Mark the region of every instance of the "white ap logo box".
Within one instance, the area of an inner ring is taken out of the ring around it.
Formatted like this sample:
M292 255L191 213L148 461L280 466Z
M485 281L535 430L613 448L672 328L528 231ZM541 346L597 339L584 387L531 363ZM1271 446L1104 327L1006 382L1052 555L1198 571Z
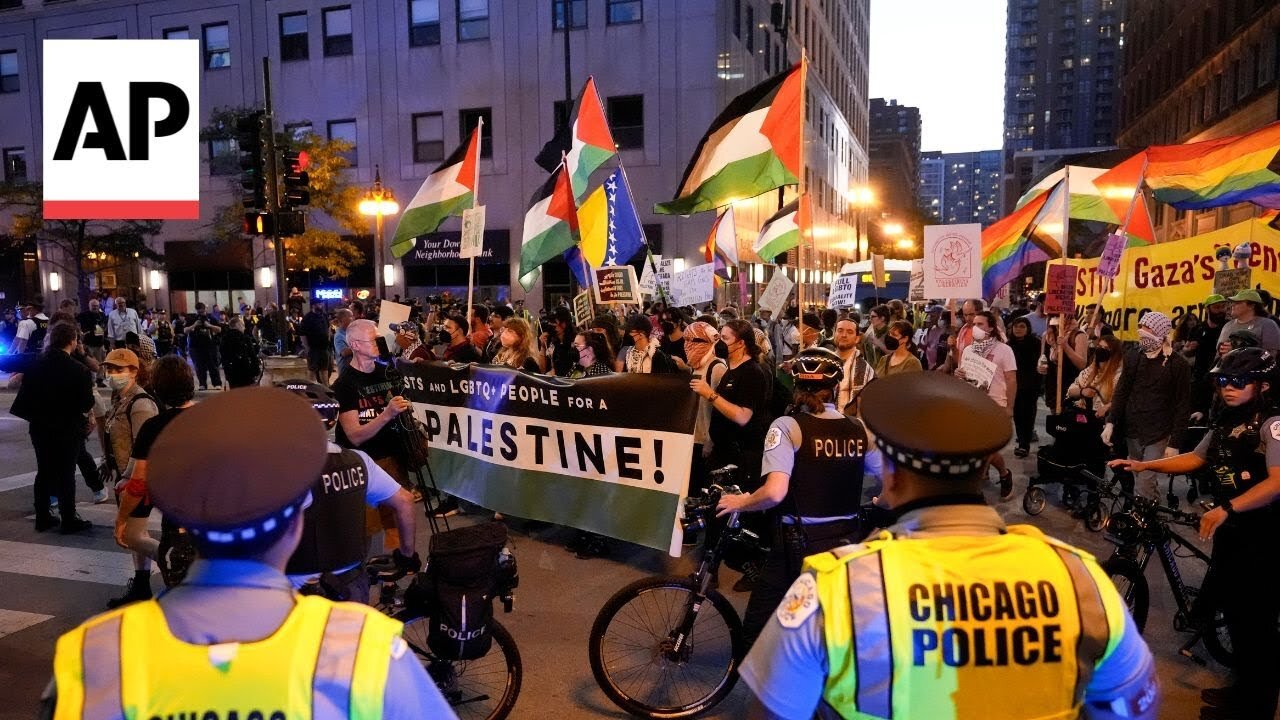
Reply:
M199 145L199 107L200 53L199 40L44 40L43 45L43 141L44 218L49 219L198 219L200 170Z

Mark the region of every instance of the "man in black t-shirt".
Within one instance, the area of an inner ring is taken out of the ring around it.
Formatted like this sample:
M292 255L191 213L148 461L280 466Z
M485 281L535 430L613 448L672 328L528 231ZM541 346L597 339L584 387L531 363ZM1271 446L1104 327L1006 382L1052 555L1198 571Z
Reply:
M107 319L106 314L101 311L98 299L92 297L89 301L88 309L80 313L76 317L82 336L82 343L85 353L99 363L103 361L106 353L105 342ZM101 369L97 375L96 383L98 387L105 387L105 383Z
M210 378L214 387L221 388L222 382L217 355L218 337L221 333L223 327L209 315L203 302L197 302L195 307L197 314L195 321L183 329L188 339L189 349L195 368L200 390L206 390Z
M331 365L329 321L324 305L320 303L314 303L300 325L299 334L304 342L308 360L308 368L313 379L322 384L328 385Z

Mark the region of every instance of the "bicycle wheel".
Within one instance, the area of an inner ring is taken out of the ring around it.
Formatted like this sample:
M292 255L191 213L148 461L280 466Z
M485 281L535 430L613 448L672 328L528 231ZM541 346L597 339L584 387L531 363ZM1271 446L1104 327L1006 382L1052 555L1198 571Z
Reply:
M1103 508L1100 500L1095 500L1086 510L1084 519L1086 527L1091 531L1098 532L1102 530L1105 526L1108 515L1105 509Z
M679 624L692 608L696 587L691 579L675 577L653 577L633 582L611 597L598 614L591 631L589 645L590 664L597 683L613 702L631 714L651 718L691 718L713 707L729 693L737 681L737 666L745 651L741 622L731 603L715 590L698 609L691 633L676 648Z
M1100 566L1110 577L1128 608L1139 632L1143 632L1149 609L1149 587L1140 567L1134 563L1123 558L1111 557Z
M1024 492L1023 505L1024 511L1029 515L1034 516L1039 514L1044 510L1046 503L1046 494L1042 487L1038 486L1031 486Z
M394 617L404 623L403 638L422 663L460 720L501 720L509 715L517 699L522 684L522 662L515 640L508 630L495 619L491 621L490 630L494 640L489 652L481 658L468 661L452 661L439 658L428 648L427 639L429 623L428 617L406 610Z
M1230 669L1235 669L1235 659L1233 647L1223 614L1220 610L1214 613L1214 617L1210 625L1202 630L1200 637L1207 651L1217 662Z

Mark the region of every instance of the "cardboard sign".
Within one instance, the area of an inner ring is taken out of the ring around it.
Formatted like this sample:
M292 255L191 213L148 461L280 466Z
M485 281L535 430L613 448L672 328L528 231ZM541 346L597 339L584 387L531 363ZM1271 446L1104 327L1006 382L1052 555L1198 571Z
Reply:
M670 285L670 295L674 304L678 306L685 306L711 302L714 298L714 263L708 263L692 267L671 276Z
M981 224L958 224L954 225L933 225L924 227L923 295L930 298L953 299L969 299L982 297L981 246Z
M1074 265L1056 263L1052 263L1047 266L1046 277L1046 291L1043 299L1044 315L1074 314L1076 303L1076 282L1078 271Z
M872 254L872 276L874 288L884 288L886 285L885 259L883 255L877 254Z
M1251 267L1217 270L1214 276L1213 292L1228 298L1243 290L1252 288L1251 277Z
M828 307L836 310L854 307L855 302L857 281L857 273L839 274L831 283L828 300Z
M634 267L629 265L609 266L594 269L596 302L602 304L640 304L642 300L638 280L636 276Z
M654 255L650 257L652 261L646 260L643 265L643 269L639 279L639 289L643 296L653 296L657 294L657 287L656 266L661 260L661 255Z
M591 321L594 317L594 310L591 302L590 291L585 290L574 297L572 305L572 311L574 316L575 326L581 326Z
M757 305L759 310L770 310L776 318L786 306L787 300L790 295L795 284L786 274L782 268L777 268L773 274L765 291L761 295Z
M991 386L998 368L995 363L972 351L964 352L959 369L963 379L978 388L985 391Z
M459 258L471 258L480 257L483 252L483 236L485 224L486 212L486 207L482 205L462 211L462 231Z
M1119 273L1123 253L1127 243L1127 238L1122 234L1114 233L1109 235L1098 266L1098 274L1108 278L1115 278Z
M910 279L909 288L909 302L924 302L926 299L924 292L924 275L923 260L917 259L911 261Z

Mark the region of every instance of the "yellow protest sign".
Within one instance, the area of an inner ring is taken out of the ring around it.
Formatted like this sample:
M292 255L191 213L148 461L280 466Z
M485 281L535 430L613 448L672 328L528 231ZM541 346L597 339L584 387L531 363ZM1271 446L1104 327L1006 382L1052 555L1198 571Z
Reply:
M1084 319L1101 302L1104 320L1122 340L1137 340L1137 322L1146 311L1159 310L1169 316L1176 326L1184 315L1191 312L1203 317L1202 301L1214 291L1214 276L1220 265L1214 256L1218 247L1233 248L1248 241L1253 249L1250 262L1252 285L1280 295L1280 232L1267 225L1270 218L1258 218L1183 240L1126 249L1121 263L1119 274L1113 281L1098 273L1099 258L1066 260L1078 268L1076 283L1076 314Z

